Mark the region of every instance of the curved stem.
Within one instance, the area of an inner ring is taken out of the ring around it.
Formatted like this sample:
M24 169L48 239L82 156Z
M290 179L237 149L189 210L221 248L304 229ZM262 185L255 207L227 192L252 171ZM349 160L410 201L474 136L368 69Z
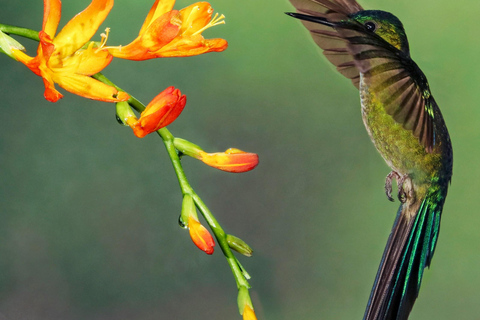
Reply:
M1 31L8 34L12 34L24 37L32 40L39 41L39 32L34 30L29 29L10 25L2 24L0 24L0 31Z

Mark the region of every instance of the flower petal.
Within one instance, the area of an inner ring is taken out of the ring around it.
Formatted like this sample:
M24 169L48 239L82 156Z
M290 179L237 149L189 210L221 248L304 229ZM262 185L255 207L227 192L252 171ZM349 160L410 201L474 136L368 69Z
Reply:
M37 51L37 56L47 65L55 49L55 47L52 41L52 38L46 33L40 30L39 34L39 38L40 40L39 45Z
M151 23L164 14L172 10L175 3L175 0L156 0L149 12L143 24L139 33L139 35L142 35L150 25Z
M12 49L12 53L15 59L20 62L27 66L30 70L36 74L36 75L41 76L41 72L39 68L38 69L39 64L38 59L37 57L34 58L29 56L23 52L17 49Z
M129 99L129 95L127 93L119 91L113 87L103 83L88 76L68 73L63 74L61 73L54 73L54 82L58 83L61 87L70 92L90 99L108 102L114 102L125 101Z
M197 32L206 26L210 22L213 11L213 9L208 2L198 2L180 10L180 18L182 21L181 31L180 32L184 35L191 35Z
M64 97L63 96L59 91L57 91L54 85L54 81L52 79L50 74L46 73L42 73L42 79L44 83L45 87L45 90L44 95L45 99L51 102L56 102L60 99Z
M91 39L105 19L113 6L113 0L92 0L91 4L84 10L71 19L54 39L53 42L62 57L68 56L72 54L80 48Z
M202 35L197 34L197 35L190 37L183 37L177 38L156 53L156 57L186 57L198 55L205 53L212 52L220 52L225 50L228 46L228 44L226 40L220 38L212 39L204 39Z
M99 72L109 65L113 58L113 56L108 53L108 51L103 50L99 50L95 47L95 43L91 42L87 49L82 49L78 50L75 54L63 60L62 67L61 69L65 72L75 73L89 76L95 74Z
M174 19L178 15L178 11L172 11L164 14L149 25L136 39L126 46L109 48L109 52L115 57L132 60L144 60L154 58L157 56L151 53L159 50L173 40L178 35L179 27L179 23L175 23Z
M52 38L53 38L55 34L60 20L61 14L61 0L44 0L44 14L43 21L42 30Z

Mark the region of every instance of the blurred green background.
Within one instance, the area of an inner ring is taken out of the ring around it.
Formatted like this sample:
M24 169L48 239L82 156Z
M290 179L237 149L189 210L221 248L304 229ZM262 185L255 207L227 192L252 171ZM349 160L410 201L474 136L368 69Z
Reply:
M237 175L220 172L188 157L182 161L191 183L227 231L244 239L256 250L252 258L239 257L251 275L252 293L258 319L361 319L398 204L387 201L383 189L384 179L389 170L369 140L361 120L358 94L350 82L335 72L299 22L283 14L293 9L286 0L210 1L216 11L226 15L227 24L206 30L205 37L222 37L230 41L226 52L181 59L158 59L144 62L114 61L103 73L145 103L171 84L179 88L189 98L183 115L169 127L173 134L192 141L213 152L235 147L260 154L261 163L254 171ZM152 135L140 140L116 122L113 104L90 101L68 94L54 105L43 99L43 81L24 66L2 55L0 59L0 79L3 113L0 134L0 312L8 319L47 319L51 320L110 319L238 319L235 283L219 247L212 257L204 254L193 245L186 231L176 225L182 200L175 174L159 137ZM479 22L480 2L432 0L411 1L367 0L360 2L367 9L383 9L394 13L405 23L413 57L428 77L432 91L445 117L454 147L454 176L443 214L441 233L431 269L426 272L420 296L409 319L479 319L480 309L480 247L478 197L480 186L480 129ZM126 44L136 36L153 0L118 0L102 28L111 26L110 45ZM1 1L0 22L39 30L42 21L43 1ZM89 0L63 1L62 25L89 4ZM33 56L36 44L22 38ZM175 6L180 9L193 2L181 0Z

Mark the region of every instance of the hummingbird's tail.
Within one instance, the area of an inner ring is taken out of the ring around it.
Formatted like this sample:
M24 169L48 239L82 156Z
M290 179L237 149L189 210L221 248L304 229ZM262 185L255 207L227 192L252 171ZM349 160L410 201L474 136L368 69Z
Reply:
M418 295L423 275L424 268L429 266L435 249L439 231L441 214L445 197L438 189L430 188L423 200L419 199L414 203L408 201L400 206L380 264L365 313L364 320L406 320Z

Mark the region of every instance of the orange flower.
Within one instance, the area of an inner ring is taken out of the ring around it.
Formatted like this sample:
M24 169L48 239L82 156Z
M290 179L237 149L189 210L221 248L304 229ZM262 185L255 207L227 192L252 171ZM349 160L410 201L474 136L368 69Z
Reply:
M134 133L137 137L141 138L170 124L178 117L183 110L186 103L186 96L181 94L180 90L170 86L158 95L149 103L141 114L140 119L138 119L134 116L127 117L125 122L133 129Z
M199 221L192 215L189 215L188 222L189 232L192 240L197 247L209 255L213 254L214 250L215 243L211 235L206 228L201 225Z
M253 310L248 304L246 304L243 313L243 320L257 320L257 318L254 311Z
M199 160L210 166L214 167L220 170L230 172L237 173L249 171L253 169L258 165L259 160L257 154L253 153L248 153L235 148L231 148L222 153L207 153L203 151L199 153Z
M56 37L55 37L61 14L61 0L44 0L44 15L42 29L39 33L40 43L37 50L37 56L33 58L16 49L12 50L14 57L25 65L34 73L42 77L45 85L45 98L54 103L64 96L54 88L55 83L69 92L91 99L110 102L127 101L129 97L125 92L119 92L114 88L90 77L90 76L99 72L109 64L113 57L106 51L98 50L93 42L84 47L95 33L108 14L113 5L113 0L95 0L82 12L69 21Z
M181 57L192 56L214 51L222 51L226 49L228 45L225 39L204 39L201 33L208 28L220 24L224 24L224 16L216 14L212 19L213 10L209 3L205 2L199 2L191 5L179 11L172 10L176 0L156 0L149 13L136 39L126 46L112 47L107 48L111 54L115 57L132 60L143 60L162 57Z

